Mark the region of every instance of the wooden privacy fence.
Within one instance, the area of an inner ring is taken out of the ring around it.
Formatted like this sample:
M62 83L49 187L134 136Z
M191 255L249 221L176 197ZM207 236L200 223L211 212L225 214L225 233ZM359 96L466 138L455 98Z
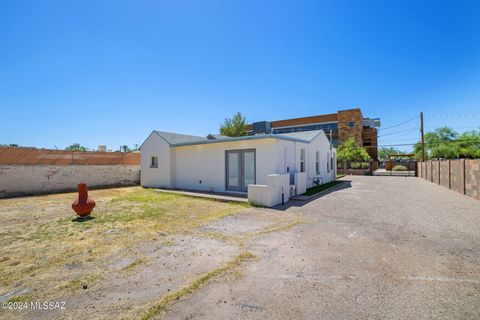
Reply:
M456 160L439 160L422 162L418 162L417 165L418 176L422 178L455 191L480 200L480 159L460 159Z
M78 151L56 150L29 148L7 147L0 147L0 165L140 165L140 153L106 152L86 152Z

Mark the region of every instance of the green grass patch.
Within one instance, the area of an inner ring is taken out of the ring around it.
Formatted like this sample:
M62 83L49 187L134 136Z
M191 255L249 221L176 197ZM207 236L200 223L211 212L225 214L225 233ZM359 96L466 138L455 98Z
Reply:
M306 193L303 195L311 196L335 186L343 182L344 181L339 181L335 180L335 181L328 182L328 183L317 186L312 187L307 189Z
M143 320L148 320L152 319L161 312L165 311L170 304L174 301L179 299L195 291L202 287L206 284L212 279L228 271L230 271L237 267L242 261L252 260L256 258L253 254L248 252L245 252L226 262L217 268L206 273L201 276L192 282L188 285L178 290L178 291L167 294L161 297L159 301L154 304L141 318Z

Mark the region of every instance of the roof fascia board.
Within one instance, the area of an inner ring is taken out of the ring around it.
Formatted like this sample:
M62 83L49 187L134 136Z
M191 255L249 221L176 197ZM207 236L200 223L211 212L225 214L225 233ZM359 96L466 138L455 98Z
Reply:
M267 139L276 139L290 141L300 142L304 143L308 143L311 141L291 137L276 135L267 134L269 135L264 135L250 136L237 138L225 139L221 139L202 141L183 143L174 144L170 145L173 147L188 146L192 145L211 144L220 143L224 142L224 143L244 141L252 140Z

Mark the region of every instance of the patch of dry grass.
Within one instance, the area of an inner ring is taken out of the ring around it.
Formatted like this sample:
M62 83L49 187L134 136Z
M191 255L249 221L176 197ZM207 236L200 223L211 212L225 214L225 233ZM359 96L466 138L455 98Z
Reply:
M82 287L82 283L95 281L105 276L112 258L124 255L131 248L144 242L154 240L178 233L190 233L194 229L210 221L230 215L245 207L246 204L228 203L159 192L138 187L103 190L98 190L89 192L98 204L92 214L93 219L80 222L76 220L70 206L76 194L63 194L0 200L0 217L2 221L0 228L0 245L2 249L0 256L0 295L11 291L16 285L31 289L32 298L40 297L44 299L65 294ZM139 261L132 268L143 262L140 256Z
M239 255L224 263L218 267L202 275L184 287L176 291L163 296L155 303L148 310L141 318L143 320L148 320L152 319L161 312L165 311L172 302L181 298L201 288L211 280L229 271L231 271L245 261L256 259L256 258L251 252L244 252Z

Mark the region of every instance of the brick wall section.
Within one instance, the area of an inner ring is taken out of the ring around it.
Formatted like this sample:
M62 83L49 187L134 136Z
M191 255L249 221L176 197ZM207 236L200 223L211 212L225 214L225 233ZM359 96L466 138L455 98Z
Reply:
M337 115L338 123L338 131L339 143L343 143L345 141L350 137L353 137L355 141L359 146L363 145L362 135L363 125L363 116L360 109L352 109L348 110L338 111ZM351 127L350 125L353 121L353 126Z
M140 165L33 165L0 165L0 198L5 197L59 192L76 190L77 183L84 182L90 187L106 187L136 185L140 183Z
M367 151L372 158L373 159L378 159L378 137L377 128L371 127L363 127L361 136ZM371 145L366 145L368 143Z
M450 176L449 161L440 161L440 185L445 186L443 187L449 188L450 186L450 181L449 183Z
M140 153L105 152L85 152L77 151L55 150L44 149L26 148L0 147L0 165L140 165Z
M465 160L465 178L466 194L469 196L480 200L480 159L476 159L474 160Z

